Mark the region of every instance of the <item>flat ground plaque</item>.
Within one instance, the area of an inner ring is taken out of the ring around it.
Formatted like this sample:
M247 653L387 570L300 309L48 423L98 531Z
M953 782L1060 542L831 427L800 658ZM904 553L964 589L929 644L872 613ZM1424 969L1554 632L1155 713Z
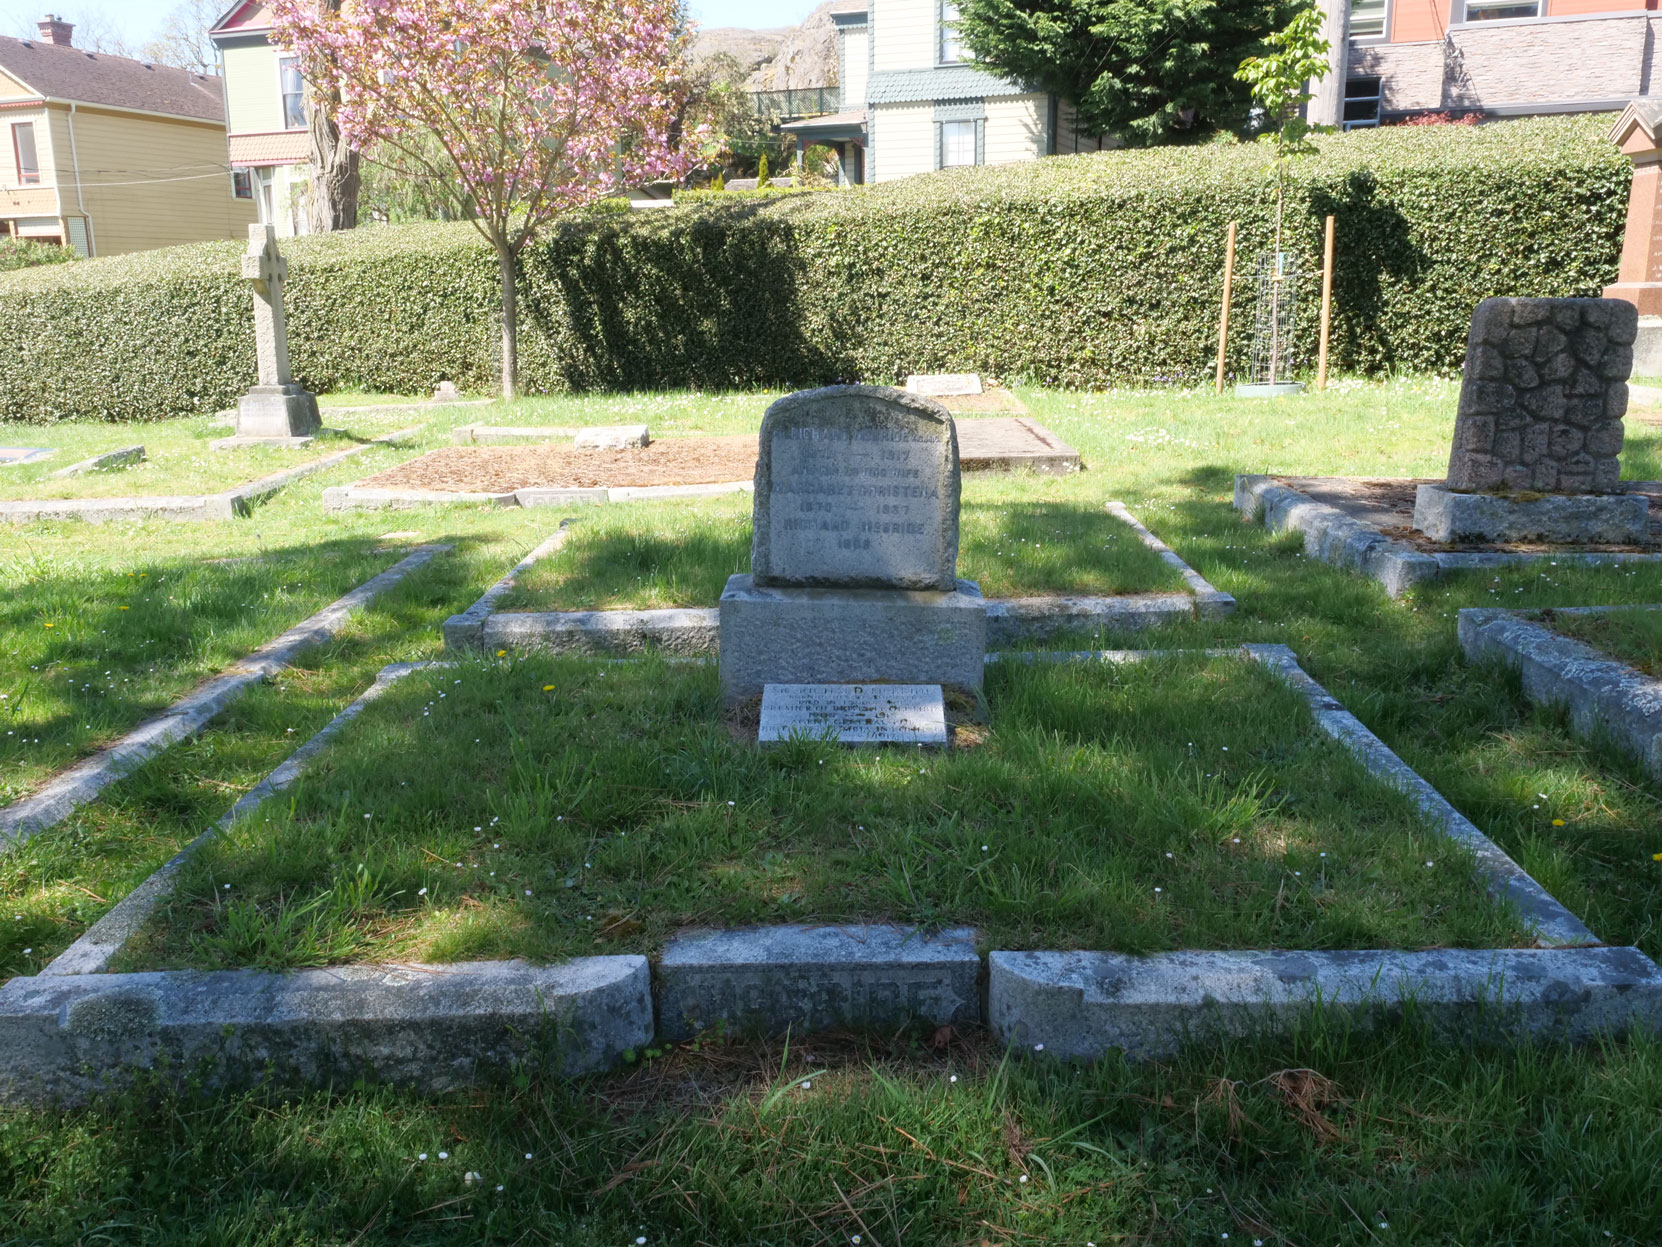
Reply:
M18 447L0 447L0 466L20 465L49 457L56 453L56 449L46 448Z
M908 392L932 397L949 396L980 395L983 391L983 385L978 373L963 374L913 374L908 377L906 387Z
M758 740L762 743L784 741L795 735L821 737L833 732L840 743L879 743L947 745L943 692L940 685L856 684L768 684L764 687Z

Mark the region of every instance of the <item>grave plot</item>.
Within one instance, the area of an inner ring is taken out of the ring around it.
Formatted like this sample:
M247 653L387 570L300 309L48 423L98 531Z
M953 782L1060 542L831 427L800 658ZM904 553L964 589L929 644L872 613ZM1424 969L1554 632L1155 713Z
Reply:
M1579 734L1609 739L1638 760L1654 779L1662 780L1662 605L1560 608L1529 611L1462 609L1459 613L1459 639L1467 658L1475 662L1495 662L1518 671L1525 697L1537 703L1564 707Z
M1489 299L1474 313L1448 475L1442 480L1236 476L1235 505L1246 520L1262 519L1271 529L1302 532L1307 554L1372 575L1394 596L1448 572L1525 565L1539 561L1662 561L1662 486L1662 482L1621 481L1619 457L1636 327L1633 305L1611 299Z
M302 447L246 446L226 451L211 448L223 432L207 419L188 419L147 426L137 436L131 427L80 421L48 426L0 425L0 441L51 449L52 455L0 469L0 517L15 522L55 518L106 520L152 516L178 520L220 519L247 514L258 501L304 477L415 432L408 409L390 405L335 420L345 428L317 438Z

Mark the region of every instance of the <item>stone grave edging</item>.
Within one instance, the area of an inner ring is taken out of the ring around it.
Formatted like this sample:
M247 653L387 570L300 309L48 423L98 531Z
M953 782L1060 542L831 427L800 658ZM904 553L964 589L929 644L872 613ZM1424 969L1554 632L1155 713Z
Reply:
M555 1067L568 1074L604 1069L658 1035L677 1039L714 1025L782 1032L822 1026L988 1025L1002 1041L1064 1059L1089 1059L1118 1047L1134 1060L1168 1055L1181 1043L1283 1034L1311 1014L1342 1015L1366 1026L1412 1014L1456 1038L1546 1037L1576 1041L1662 1025L1662 972L1638 949L1597 945L1591 933L1301 670L1287 646L1249 646L1223 650L1263 664L1310 700L1319 726L1384 780L1406 790L1439 830L1473 849L1478 869L1534 921L1545 948L1401 951L1186 950L1142 956L1098 952L978 951L972 928L935 933L879 923L682 932L666 948L653 974L644 956L591 957L540 970L515 961L440 966L378 965L275 973L244 971L85 972L94 960L67 952L39 975L14 979L0 990L0 1102L78 1101L164 1063L182 1077L207 1069L213 1087L273 1078L311 1084L343 1072L440 1089L460 1087L550 1052L527 1037L555 1030ZM346 720L350 706L262 784L271 793L290 782ZM1094 651L1076 656L1091 661L1137 661L1178 651ZM105 964L138 924L93 942L82 940ZM383 671L357 707L405 673L435 664L395 664ZM176 858L157 872L163 894L177 871ZM1059 661L1067 656L1006 654L1004 660ZM226 818L245 812L259 799L250 792Z
M1295 531L1303 534L1305 555L1338 567L1358 571L1378 581L1393 599L1421 584L1453 571L1501 569L1549 561L1587 565L1610 563L1662 563L1662 553L1624 552L1424 552L1388 537L1375 527L1265 474L1240 474L1235 477L1234 507L1246 522L1262 520L1271 533Z
M383 489L363 487L362 483L326 488L321 502L326 512L405 509L427 505L475 505L524 508L599 504L668 498L711 497L751 490L750 480L709 484L586 488L560 488L530 487L504 492L455 492L415 489Z
M718 607L562 612L497 611L494 607L519 575L564 543L541 545L467 610L443 625L447 653L474 649L537 649L549 652L630 656L653 648L681 658L716 654L719 640ZM1084 630L1133 631L1193 618L1220 619L1235 611L1235 598L1217 589L1134 517L1125 504L1112 500L1104 506L1185 580L1190 592L1092 596L1008 598L986 600L988 645L1043 640L1059 634Z
M375 447L414 434L423 426L419 425L385 434L365 442L211 495L161 495L146 497L60 499L0 501L0 519L21 523L44 519L77 519L92 523L147 518L186 522L228 520L252 514L254 504L282 490L294 482Z
M251 687L289 665L303 651L333 638L354 612L453 546L436 543L419 546L402 560L258 648L157 715L137 725L109 746L60 772L36 792L0 809L0 857L70 815L74 810L97 799L103 790L176 742L193 735Z
M1535 703L1565 706L1577 731L1585 736L1606 732L1653 776L1662 780L1662 682L1576 639L1560 635L1542 623L1525 617L1525 612L1496 608L1461 608L1456 635L1469 662L1499 662L1518 671L1525 696ZM1600 614L1634 607L1551 608L1562 614Z

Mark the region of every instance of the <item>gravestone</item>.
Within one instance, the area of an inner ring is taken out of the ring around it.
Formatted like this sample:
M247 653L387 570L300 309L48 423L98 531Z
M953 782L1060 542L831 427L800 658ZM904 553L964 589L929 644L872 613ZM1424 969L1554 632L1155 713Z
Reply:
M986 614L978 585L956 579L960 469L951 415L935 401L887 387L838 386L790 395L772 404L763 420L754 488L752 572L730 577L720 605L720 660L724 692L730 703L760 694L767 684L933 684L979 692L985 653Z
M315 396L293 381L288 348L283 300L288 266L277 247L274 227L253 225L249 226L249 247L242 260L242 275L252 283L258 377L258 384L239 400L235 437L214 443L217 449L266 443L302 444L320 432L321 421Z
M1620 300L1495 298L1482 301L1473 317L1446 485L1419 487L1414 525L1437 541L1536 540L1591 543L1644 542L1648 536L1648 504L1643 497L1620 492L1620 458L1637 317L1635 306Z
M983 394L983 383L978 373L960 374L912 374L907 379L906 392L931 397L951 397Z
M1638 334L1635 344L1636 372L1642 376L1662 376L1662 97L1642 97L1629 102L1608 135L1633 164L1624 238L1616 283L1604 289L1604 296L1633 303L1639 315Z

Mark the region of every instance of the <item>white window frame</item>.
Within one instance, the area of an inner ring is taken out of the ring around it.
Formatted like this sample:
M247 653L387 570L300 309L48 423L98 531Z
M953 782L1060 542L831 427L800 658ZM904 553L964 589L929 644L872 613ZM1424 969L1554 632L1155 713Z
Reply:
M939 169L951 168L973 167L981 163L980 129L982 122L978 120L951 120L939 122L938 145ZM969 160L948 160L948 136L949 128L960 143L967 137Z
M297 76L300 76L298 57L287 53L279 53L276 59L277 85L280 118L286 131L292 132L308 129L305 113L304 92L304 79L300 77L300 89L298 99L301 124L297 126L289 124L288 97L294 93L287 90L284 81L285 66L293 65Z
M1539 21L1547 16L1545 0L1456 0L1456 7L1459 14L1458 21L1451 23L1459 25ZM1532 3L1535 9L1533 14L1504 17L1472 17L1472 11L1475 7L1478 11L1519 7Z
M1377 34L1358 35L1353 32L1348 36L1350 40L1359 44L1369 45L1386 43L1390 41L1394 6L1393 0L1382 0L1381 29ZM1351 18L1354 20L1354 10Z
M11 133L14 161L19 186L34 186L42 184L42 172L40 163L39 144L34 120L12 123ZM22 136L26 130L33 163L32 170L25 171L22 148Z
M253 171L245 167L231 169L232 199L254 201L256 197Z
M950 66L968 63L969 59L955 25L959 18L959 4L954 0L936 0L936 17L935 64L939 66ZM949 39L954 56L949 60L948 53Z

